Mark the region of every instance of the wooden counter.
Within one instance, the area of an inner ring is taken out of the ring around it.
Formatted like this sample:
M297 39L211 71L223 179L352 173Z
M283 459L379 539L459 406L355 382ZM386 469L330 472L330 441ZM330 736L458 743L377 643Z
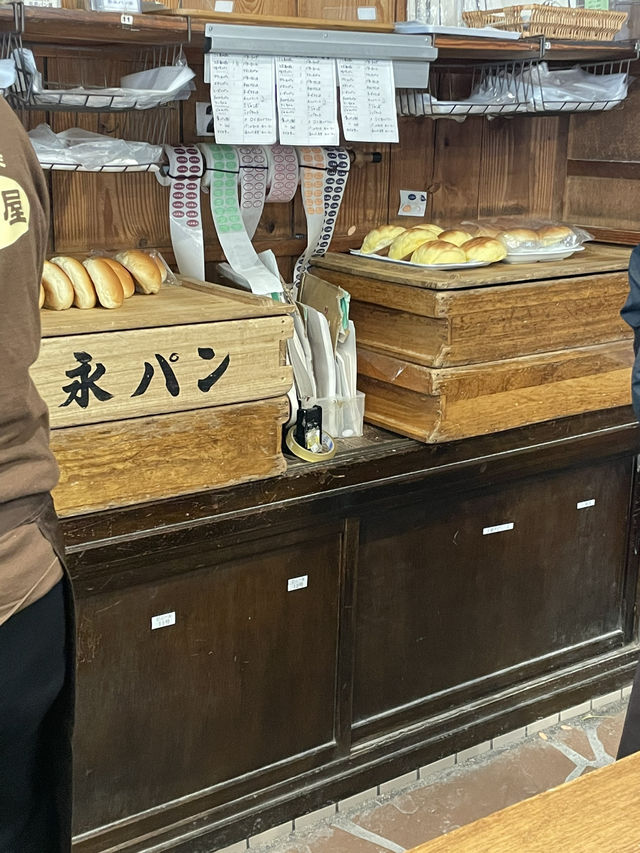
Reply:
M630 853L637 850L640 833L637 822L637 786L640 773L640 754L635 754L623 760L602 768L481 819L414 849L409 853L511 853L522 848L523 839L526 839L526 853L546 853L551 850L566 853Z
M634 481L639 432L630 409L622 408L438 446L428 446L375 429L345 443L334 460L317 467L295 462L279 478L175 499L68 519L64 523L79 615L79 699L76 750L76 850L82 853L160 849L195 853L215 849L483 740L630 682L637 654L634 608L638 563L635 547L640 506ZM151 618L175 613L175 624L151 630Z

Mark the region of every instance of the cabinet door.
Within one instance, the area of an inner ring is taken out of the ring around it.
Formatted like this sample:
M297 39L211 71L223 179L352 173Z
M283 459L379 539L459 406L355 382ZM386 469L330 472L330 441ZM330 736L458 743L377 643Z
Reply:
M317 531L252 545L252 553L217 565L212 555L210 567L145 584L87 598L79 602L78 710L76 736L76 831L80 833L299 755L333 742L341 537L336 527L321 535Z
M632 461L623 459L524 480L482 495L441 500L435 490L362 522L358 575L354 696L354 721L363 723L451 688L485 678L484 694L491 691L491 675L500 673L501 683L515 683L529 672L554 669L562 659L587 657L595 644L622 644L622 606Z

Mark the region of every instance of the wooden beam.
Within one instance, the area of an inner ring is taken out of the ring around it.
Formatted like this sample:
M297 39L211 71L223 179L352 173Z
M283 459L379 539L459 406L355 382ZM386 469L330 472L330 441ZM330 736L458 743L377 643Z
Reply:
M567 166L567 175L573 177L586 177L607 179L640 180L640 161L619 161L597 160L569 159Z

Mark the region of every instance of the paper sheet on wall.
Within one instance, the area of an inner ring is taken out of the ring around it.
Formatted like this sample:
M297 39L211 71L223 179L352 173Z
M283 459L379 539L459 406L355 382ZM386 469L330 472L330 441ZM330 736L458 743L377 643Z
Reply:
M274 62L270 56L209 54L209 79L216 141L220 144L274 144L277 140Z
M345 59L337 61L340 86L340 99L344 138L352 141L373 142L398 142L398 133L395 86L392 60Z
M339 145L339 130L337 118L337 101L335 60L326 58L278 57L276 61L277 93L280 143L284 145Z

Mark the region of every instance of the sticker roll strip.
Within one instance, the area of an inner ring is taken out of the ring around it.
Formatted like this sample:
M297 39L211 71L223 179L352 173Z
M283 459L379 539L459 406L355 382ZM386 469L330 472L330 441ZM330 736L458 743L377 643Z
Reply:
M338 147L321 148L298 148L301 170L301 180L303 200L307 221L307 249L296 264L293 283L298 284L312 257L324 255L330 246L347 182L350 166L350 157L345 149ZM318 149L322 152L322 166L319 165ZM322 221L318 221L320 204Z
M165 145L164 150L169 163L167 176L156 173L160 183L170 187L169 215L170 223L170 234L177 265L181 274L203 280L205 275L204 254L204 245L200 199L202 178L204 171L204 160L201 152L196 146L173 146Z
M254 236L261 218L267 194L268 162L266 151L262 146L245 145L236 147L240 168L241 200L240 204L242 217L247 234L251 240Z
M260 260L253 247L243 224L239 205L237 184L239 169L238 154L234 147L229 145L201 144L199 147L205 160L206 170L204 185L208 189L213 220L220 244L231 268L246 279L254 293L266 295L282 291L281 281L269 271Z
M347 183L351 162L348 152L344 149L339 147L329 147L325 149L327 164L323 190L325 212L322 233L312 257L324 255L328 251L334 231Z
M300 179L300 171L296 149L292 146L276 144L266 149L269 166L268 183L269 189L266 199L266 203L289 203L295 196Z
M317 146L306 146L297 149L300 171L300 179L302 198L306 217L307 229L307 248L296 263L294 273L294 284L299 286L302 275L322 236L324 221L324 185L325 171L327 167L327 156L324 148Z

